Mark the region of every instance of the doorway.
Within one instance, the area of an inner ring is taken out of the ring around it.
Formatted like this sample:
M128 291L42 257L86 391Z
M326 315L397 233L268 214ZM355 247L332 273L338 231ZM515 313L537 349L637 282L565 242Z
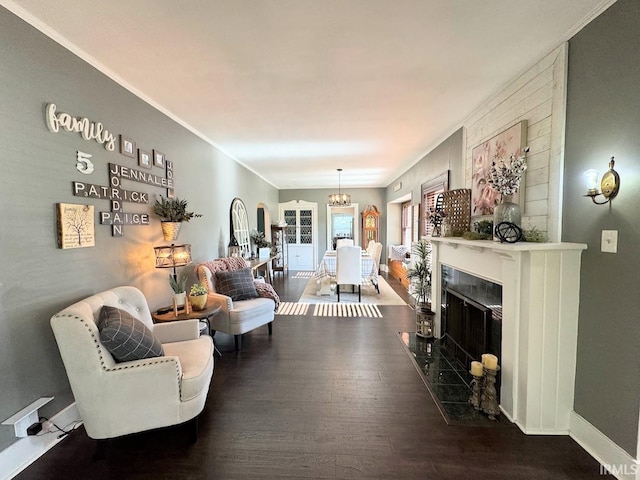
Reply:
M335 250L335 244L337 239L342 238L349 238L354 240L354 245L360 245L359 237L360 231L358 218L359 212L359 204L355 203L348 206L342 206L340 207L327 205L327 249Z

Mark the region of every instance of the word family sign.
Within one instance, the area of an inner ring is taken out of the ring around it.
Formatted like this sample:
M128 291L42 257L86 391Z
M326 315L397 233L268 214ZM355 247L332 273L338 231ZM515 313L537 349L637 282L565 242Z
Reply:
M93 122L86 118L82 117L74 117L66 113L57 112L57 106L52 103L47 105L45 116L48 129L53 133L58 133L61 126L65 131L80 133L85 140L95 140L98 144L103 144L108 151L114 151L116 137L105 128L101 122Z
M156 161L155 166L162 168L163 175L158 175L148 170L140 170L115 163L108 163L109 185L102 185L86 182L72 181L73 196L97 199L106 199L110 201L110 211L99 212L99 218L100 224L112 226L112 236L117 237L123 236L123 226L128 225L149 225L150 217L148 213L124 212L124 203L145 204L150 204L149 193L124 189L121 183L123 179L165 189L169 197L173 197L173 162L165 159L164 154L154 151L155 156L162 155L162 161ZM52 103L46 106L45 117L47 128L53 133L57 133L62 129L68 132L80 133L83 139L88 141L95 140L98 144L103 144L106 150L111 151L115 149L116 137L99 122L93 122L83 117L75 117L69 114L57 111L56 105ZM79 172L88 175L94 172L94 166L90 154L78 150L76 158L76 167ZM133 156L135 145L132 140L127 139L132 146L131 151L121 151L122 155Z

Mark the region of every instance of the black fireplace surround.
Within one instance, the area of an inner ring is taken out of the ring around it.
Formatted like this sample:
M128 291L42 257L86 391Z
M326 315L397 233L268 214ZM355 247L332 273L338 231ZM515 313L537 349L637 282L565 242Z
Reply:
M445 348L466 368L470 368L471 361L475 360L480 361L482 353L491 353L501 359L502 303L502 286L482 278L442 265L442 302L441 329Z

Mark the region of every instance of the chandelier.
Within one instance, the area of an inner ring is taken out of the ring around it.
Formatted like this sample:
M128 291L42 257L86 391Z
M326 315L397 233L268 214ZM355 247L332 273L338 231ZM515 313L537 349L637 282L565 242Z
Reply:
M329 206L347 206L351 205L351 199L349 194L342 194L340 191L340 179L342 168L337 169L339 176L339 192L336 194L329 194Z

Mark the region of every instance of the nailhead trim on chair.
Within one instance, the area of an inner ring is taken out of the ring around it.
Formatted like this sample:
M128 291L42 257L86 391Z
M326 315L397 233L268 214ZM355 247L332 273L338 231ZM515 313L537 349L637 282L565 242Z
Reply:
M159 359L163 357L157 357L158 359L134 365L118 366L120 367L111 368L107 368L100 348L101 344L100 340L91 331L87 321L76 315L64 314L59 317L66 317L78 320L87 328L87 331L93 339L97 351L100 359L101 366L103 370L108 372L111 371L123 370L140 367L148 365L172 362L175 364L176 370L176 376L180 398L181 398L181 378L178 363L169 358Z

